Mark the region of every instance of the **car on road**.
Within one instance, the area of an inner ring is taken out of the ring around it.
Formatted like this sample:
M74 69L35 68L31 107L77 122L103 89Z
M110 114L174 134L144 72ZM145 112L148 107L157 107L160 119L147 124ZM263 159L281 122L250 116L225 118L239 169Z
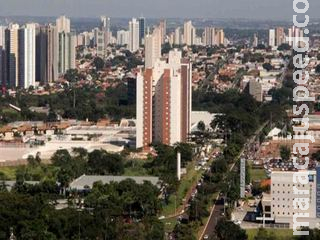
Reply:
M203 239L205 240L209 239L209 237L206 233L206 235L204 235Z

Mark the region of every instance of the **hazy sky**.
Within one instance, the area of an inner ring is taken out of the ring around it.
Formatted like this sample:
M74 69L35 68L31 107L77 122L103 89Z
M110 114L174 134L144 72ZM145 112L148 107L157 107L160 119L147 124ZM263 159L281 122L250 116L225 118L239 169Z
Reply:
M94 17L102 15L107 15L111 17L126 17L139 16L142 14L146 17L153 17L157 18L166 17L180 17L184 18L193 17L228 18L273 19L291 19L293 14L292 4L293 0L0 0L0 16L16 15L21 16L55 16L65 14L71 17ZM320 17L320 0L309 0L310 6L308 13L312 19Z

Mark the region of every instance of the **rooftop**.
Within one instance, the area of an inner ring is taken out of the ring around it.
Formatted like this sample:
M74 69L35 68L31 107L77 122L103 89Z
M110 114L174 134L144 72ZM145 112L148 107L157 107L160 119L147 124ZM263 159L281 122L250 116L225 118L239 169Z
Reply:
M159 177L145 176L108 176L88 175L83 175L73 181L70 185L70 189L84 190L86 187L92 188L94 183L100 181L104 184L108 184L112 182L119 182L123 181L127 179L131 179L135 181L138 184L142 184L146 181L150 182L154 185L158 185L159 181Z

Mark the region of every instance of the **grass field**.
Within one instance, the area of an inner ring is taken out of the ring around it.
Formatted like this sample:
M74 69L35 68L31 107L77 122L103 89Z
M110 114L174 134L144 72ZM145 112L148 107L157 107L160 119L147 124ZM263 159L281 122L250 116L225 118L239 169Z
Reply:
M275 238L274 240L292 240L293 238L293 233L291 229L266 229L268 233L274 234ZM247 229L246 231L248 235L248 240L254 240L254 238L256 235L258 231L258 229Z
M0 167L0 177L4 179L1 180L13 180L15 179L17 167Z
M252 169L250 170L251 176L252 181L262 180L267 178L267 177L266 173L264 169Z

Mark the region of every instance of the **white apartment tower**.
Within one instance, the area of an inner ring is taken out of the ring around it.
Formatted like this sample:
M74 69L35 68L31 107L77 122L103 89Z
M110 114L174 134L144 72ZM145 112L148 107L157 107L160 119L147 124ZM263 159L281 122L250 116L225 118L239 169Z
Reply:
M191 88L192 66L189 60L182 59L182 52L177 50L171 50L167 61L158 59L153 68L146 68L144 72L140 72L137 77L137 125L136 147L148 150L151 143L156 142L172 145L178 142L186 142L190 127L191 99Z
M190 46L194 44L196 35L196 29L193 27L192 22L193 21L188 21L184 23L184 44L187 44L185 45Z
M132 21L129 22L129 51L134 52L138 50L139 48L139 21L138 23L137 19L133 18Z
M75 67L76 46L76 35L73 33L69 33L61 32L63 33L59 33L58 40L59 40L58 49L59 54L58 57L58 73L60 74L64 74L67 70L76 68Z
M56 21L57 33L66 32L64 33L69 33L71 30L70 23L70 19L65 16L60 16Z
M117 45L128 45L129 43L129 31L121 30L119 31L117 31Z
M6 27L4 26L0 26L0 47L1 45L4 49L5 47L5 31Z
M161 58L161 32L159 28L160 27L156 27L151 35L150 34L145 37L145 68L150 68L154 67L155 63L157 59Z
M275 29L269 29L269 46L271 47L275 47L276 45L276 40Z
M204 31L204 39L203 44L206 46L211 46L216 45L216 33L215 28L211 27L206 27Z
M35 86L36 74L36 24L28 24L19 30L19 55L18 62L19 66L18 73L18 86L22 88L28 88L31 86Z
M181 28L179 27L175 29L174 38L174 44L177 45L181 45L182 43L182 41Z

